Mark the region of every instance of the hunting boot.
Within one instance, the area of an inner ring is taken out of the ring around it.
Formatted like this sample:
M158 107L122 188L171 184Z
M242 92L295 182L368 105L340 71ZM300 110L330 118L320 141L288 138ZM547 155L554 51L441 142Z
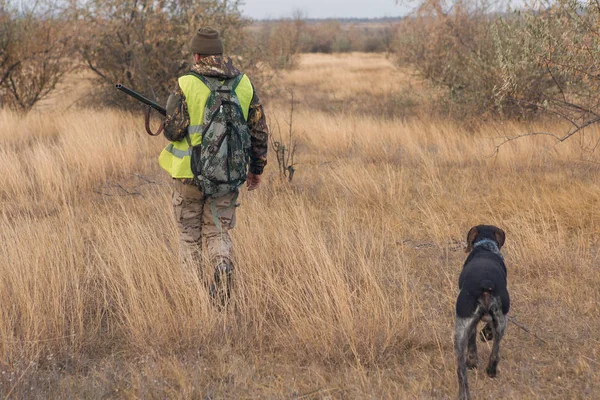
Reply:
M218 305L225 307L229 302L233 280L233 273L234 269L232 265L225 263L220 263L215 269L213 281L210 285L209 289L209 293L213 301Z

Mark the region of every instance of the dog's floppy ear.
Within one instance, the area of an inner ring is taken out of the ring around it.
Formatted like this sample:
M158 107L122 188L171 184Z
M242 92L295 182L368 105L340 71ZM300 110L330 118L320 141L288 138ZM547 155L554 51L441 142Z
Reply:
M497 244L498 242L498 246L499 250L504 244L505 242L505 233L502 229L498 228L497 227L494 233L494 234Z
M467 238L467 247L465 250L466 254L472 251L473 246L476 236L477 238L478 232L477 227L472 227L468 233Z

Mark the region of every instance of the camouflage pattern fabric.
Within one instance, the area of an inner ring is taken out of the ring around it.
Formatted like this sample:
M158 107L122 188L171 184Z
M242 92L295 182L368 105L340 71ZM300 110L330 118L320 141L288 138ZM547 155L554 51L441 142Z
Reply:
M167 113L164 124L164 136L170 141L178 141L185 137L190 121L187 105L184 94L178 84L175 92L169 96L166 107Z
M247 121L250 131L251 138L250 157L249 172L258 175L262 174L267 162L268 129L263 109L263 108L255 91L251 104Z
M244 75L220 82L218 78L211 78L195 74L211 91L204 110L204 118L201 144L192 148L191 168L198 181L198 185L202 193L208 196L220 196L237 190L246 180L250 143L250 135L240 102L234 91Z
M202 58L191 68L191 72L193 72L203 76L223 79L224 78L232 78L241 74L241 71L234 66L231 58L218 55L213 56L207 56Z
M250 131L250 153L249 172L258 175L262 174L267 162L268 128L262 105L255 91L251 102L247 121L247 125ZM180 141L185 137L187 127L190 121L182 90L177 86L167 101L167 116L165 123L164 135L170 141ZM231 58L220 56L208 56L203 58L191 68L191 72L210 78L217 78L221 80L233 78L240 75L240 71L234 67Z
M189 265L188 271L198 270L201 276L212 276L213 270L208 275L199 270L204 265L202 255L202 239L205 238L209 262L207 266L216 266L224 264L233 266L233 245L228 231L235 227L236 217L235 193L231 193L217 198L207 198L194 186L188 185L179 180L174 180L172 201L176 224L180 233L180 256L182 265ZM215 219L212 212L213 208L217 210L219 227L215 223Z

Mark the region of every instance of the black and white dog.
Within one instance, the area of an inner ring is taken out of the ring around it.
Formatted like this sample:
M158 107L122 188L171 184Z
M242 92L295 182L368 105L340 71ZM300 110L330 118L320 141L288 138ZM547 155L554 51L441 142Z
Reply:
M459 388L459 399L470 399L467 377L467 368L477 368L477 358L476 335L478 322L482 320L488 322L483 331L489 339L493 336L493 345L486 372L489 377L495 377L497 373L499 346L506 327L506 315L509 311L510 301L507 289L507 273L503 257L500 251L505 241L505 233L499 228L489 225L479 225L474 227L468 232L466 253L469 253L459 278L459 292L456 303L456 321L454 343L454 348L457 361L457 369Z

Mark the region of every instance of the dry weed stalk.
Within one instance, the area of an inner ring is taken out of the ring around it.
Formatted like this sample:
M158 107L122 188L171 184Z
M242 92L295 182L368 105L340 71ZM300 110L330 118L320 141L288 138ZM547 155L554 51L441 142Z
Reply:
M275 152L281 178L286 179L290 182L292 181L295 171L294 165L296 165L294 160L296 153L297 146L294 137L293 121L295 100L294 99L294 89L289 88L288 92L290 95L290 101L289 120L286 122L288 126L288 131L287 138L284 139L281 130L278 119L275 120L277 129L278 140L274 139L273 133L270 136L271 147Z

